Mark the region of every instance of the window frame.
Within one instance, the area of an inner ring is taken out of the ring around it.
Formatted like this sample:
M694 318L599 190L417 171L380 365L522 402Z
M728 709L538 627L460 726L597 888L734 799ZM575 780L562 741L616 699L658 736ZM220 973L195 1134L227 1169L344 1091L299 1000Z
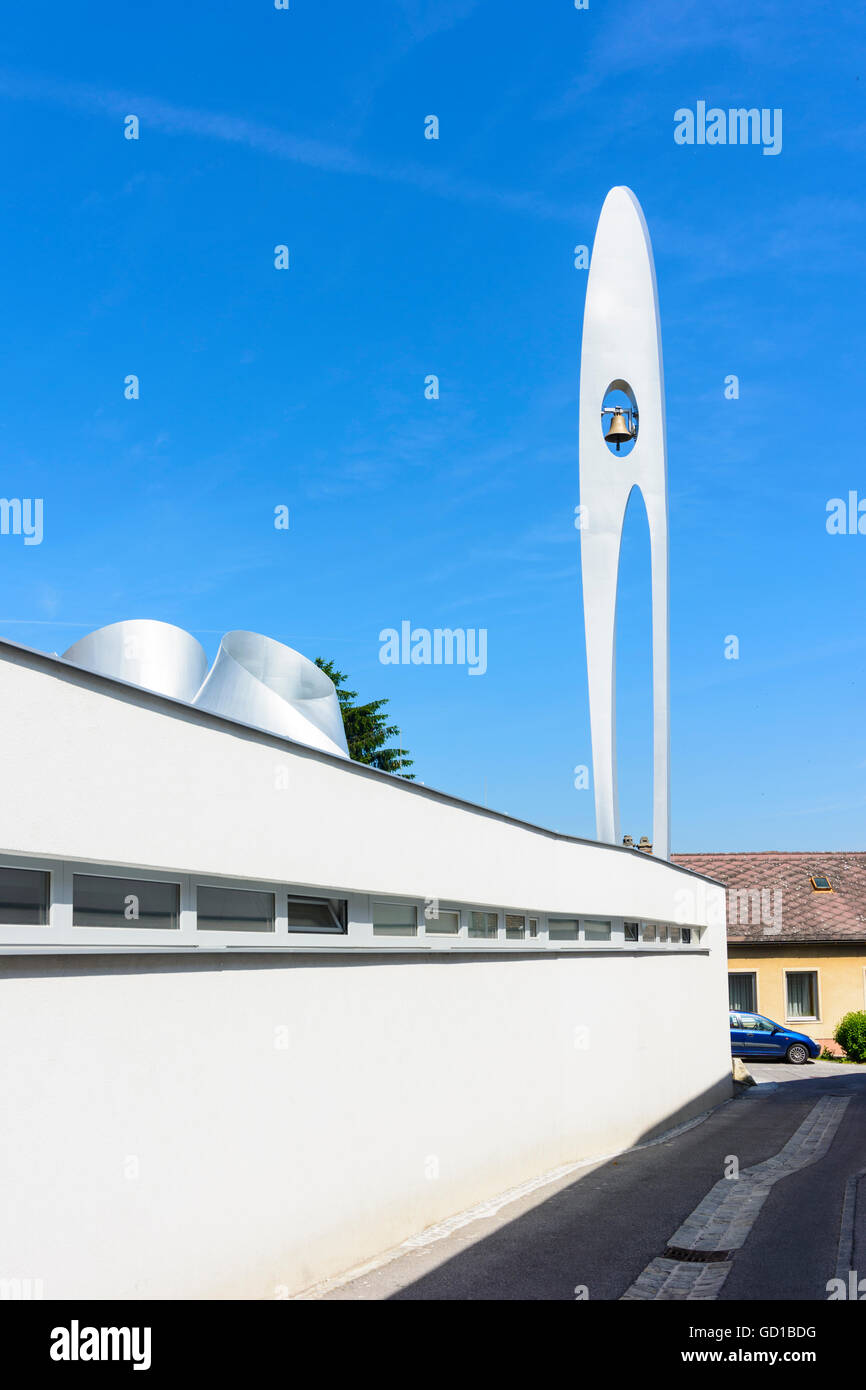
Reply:
M71 928L75 934L83 932L98 933L96 939L107 939L107 933L114 932L126 934L144 932L157 938L171 942L179 935L181 928L181 915L183 907L183 885L180 876L151 873L145 874L137 870L121 871L97 871L73 864L70 879ZM145 927L118 924L97 926L76 924L75 883L76 878L103 879L119 883L140 884L154 883L176 889L177 921L176 926Z
M504 911L504 920L505 940L523 943L531 939L529 935L529 914L526 912ZM509 929L508 922L509 917L516 918L520 918L522 922L522 928L519 932L513 928Z
M811 969L789 968L785 967L784 972L785 992L784 990L785 1022L794 1025L798 1023L818 1023L822 1022L820 983L820 972L818 968ZM790 1015L789 1008L788 976L805 974L814 976L813 1003L816 1011L814 1015Z
M471 905L466 909L467 940L476 945L480 944L485 945L495 944L500 941L504 941L504 913L498 908ZM489 917L496 917L496 928L494 934L475 935L472 931L472 917L475 913Z
M580 941L592 949L617 944L616 925L616 920L612 918L580 917ZM608 934L604 937L592 938L587 936L587 928L589 926L605 925L608 927Z
M152 870L133 865L77 860L31 859L21 855L1 855L0 860L4 867L33 867L49 874L49 926L0 929L0 945L8 948L33 945L91 951L98 947L101 951L159 949L166 953L194 945L194 934L188 908L188 877L165 869ZM111 927L74 926L73 907L73 880L76 875L173 884L179 887L178 926L150 928L134 925ZM14 932L14 939L6 935Z
M756 969L743 969L741 970L729 968L727 972L728 980L733 976L751 976L752 980L752 997L754 1004L747 1009L733 1006L729 1004L729 1008L735 1012L758 1013L758 973Z
M581 919L578 914L573 915L560 914L547 914L547 931L549 943L557 948L562 947L575 946L581 943L582 939ZM576 923L577 930L575 936L566 936L556 937L551 934L551 930L556 924L570 922Z
M370 927L372 939L380 944L387 941L404 942L417 941L423 937L426 922L423 915L423 908L419 909L418 900L410 897L383 895L370 895ZM393 930L376 930L375 909L377 905L393 907L404 907L412 909L415 919L415 931L402 934Z
M312 935L319 936L348 935L348 899L344 896L338 895L332 896L320 894L304 894L288 889L286 893L286 932L290 939ZM334 927L311 927L304 929L290 928L288 921L288 907L293 902L327 906L333 915L332 903L342 903L342 910L338 914Z
M275 940L277 935L279 910L280 905L278 892L276 886L268 886L222 882L213 883L195 875L193 882L193 887L195 906L196 936L203 939L227 940L233 942L237 939L241 941L259 937L269 941ZM273 924L271 928L243 928L237 929L201 926L198 919L198 893L201 888L234 893L256 893L265 895L273 898ZM284 922L287 931L287 914L284 914ZM284 899L289 895L285 892Z
M194 874L185 876L187 883L186 908L189 914L189 941L201 950L244 949L253 951L270 950L301 949L306 945L317 945L322 939L348 935L348 922L351 915L351 894L334 888L319 888L302 883L259 879L243 879L220 875ZM196 903L198 886L272 893L275 899L275 915L274 930L230 930L198 928ZM322 928L311 928L305 931L289 930L288 919L288 899L318 901L346 901L346 932ZM183 924L184 897L182 893L182 920Z
M11 857L1 856L0 861L0 869L34 873L42 876L46 886L45 921L41 923L1 923L2 931L23 932L35 932L43 935L50 930L52 905L54 900L53 881L53 870L42 863L13 862Z
M428 918L424 909L422 909L420 923L422 930L419 934L422 938L428 935L436 941L446 943L458 941L463 937L465 929L464 916L460 906L448 902L438 904L438 911L440 918L443 913L454 914L457 918L457 932L442 932L430 927L431 922L435 923L438 918Z

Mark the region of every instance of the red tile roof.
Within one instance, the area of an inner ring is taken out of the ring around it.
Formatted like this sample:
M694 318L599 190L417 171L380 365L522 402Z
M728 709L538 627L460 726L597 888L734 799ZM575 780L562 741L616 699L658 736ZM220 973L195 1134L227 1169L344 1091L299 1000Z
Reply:
M775 942L866 942L866 851L834 851L830 852L784 852L671 854L672 862L720 881L728 890L728 942L733 945L769 945ZM834 891L814 891L809 877L826 874Z

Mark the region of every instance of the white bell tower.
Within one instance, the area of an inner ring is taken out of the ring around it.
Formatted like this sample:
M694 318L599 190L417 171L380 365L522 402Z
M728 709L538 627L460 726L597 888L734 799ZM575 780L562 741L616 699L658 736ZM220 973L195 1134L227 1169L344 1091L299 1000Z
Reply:
M648 518L651 550L653 689L653 853L666 861L670 854L669 599L667 460L663 371L656 277L649 234L640 204L630 189L618 185L607 194L599 219L588 276L581 356L579 449L581 520L581 554L597 839L612 843L620 843L616 758L615 684L615 629L617 586L623 525L628 498L635 487L643 497ZM625 393L638 428L631 451L621 457L605 442L604 431L614 417L601 414L604 399L613 389Z

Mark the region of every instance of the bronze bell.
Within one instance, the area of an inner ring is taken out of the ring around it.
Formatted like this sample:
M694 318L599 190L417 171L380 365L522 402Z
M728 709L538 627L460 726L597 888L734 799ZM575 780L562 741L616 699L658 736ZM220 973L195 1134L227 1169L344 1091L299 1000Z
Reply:
M634 429L627 423L623 408L614 408L608 432L604 436L605 441L615 444L618 452L622 443L630 441L634 436Z

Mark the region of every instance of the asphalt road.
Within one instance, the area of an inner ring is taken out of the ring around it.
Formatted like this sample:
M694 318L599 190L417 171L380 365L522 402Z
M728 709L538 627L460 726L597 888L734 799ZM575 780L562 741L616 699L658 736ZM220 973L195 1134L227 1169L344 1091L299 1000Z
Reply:
M848 1181L866 1169L866 1067L817 1062L800 1067L775 1063L747 1064L758 1084L686 1132L587 1168L503 1207L496 1215L477 1220L428 1245L401 1254L374 1271L320 1295L329 1300L530 1300L619 1300L671 1243L671 1238L724 1177L720 1195L736 1208L749 1183L728 1179L735 1158L740 1173L779 1154L787 1144L795 1166L814 1152L809 1129L830 1116L826 1152L792 1172L771 1164L770 1185L754 1218L746 1207L735 1218L749 1233L733 1253L716 1296L721 1300L825 1300L840 1257L851 1249L850 1265L866 1280L866 1177L858 1186ZM843 1235L843 1206L848 1214L848 1236ZM692 1266L679 1266L689 1278Z

